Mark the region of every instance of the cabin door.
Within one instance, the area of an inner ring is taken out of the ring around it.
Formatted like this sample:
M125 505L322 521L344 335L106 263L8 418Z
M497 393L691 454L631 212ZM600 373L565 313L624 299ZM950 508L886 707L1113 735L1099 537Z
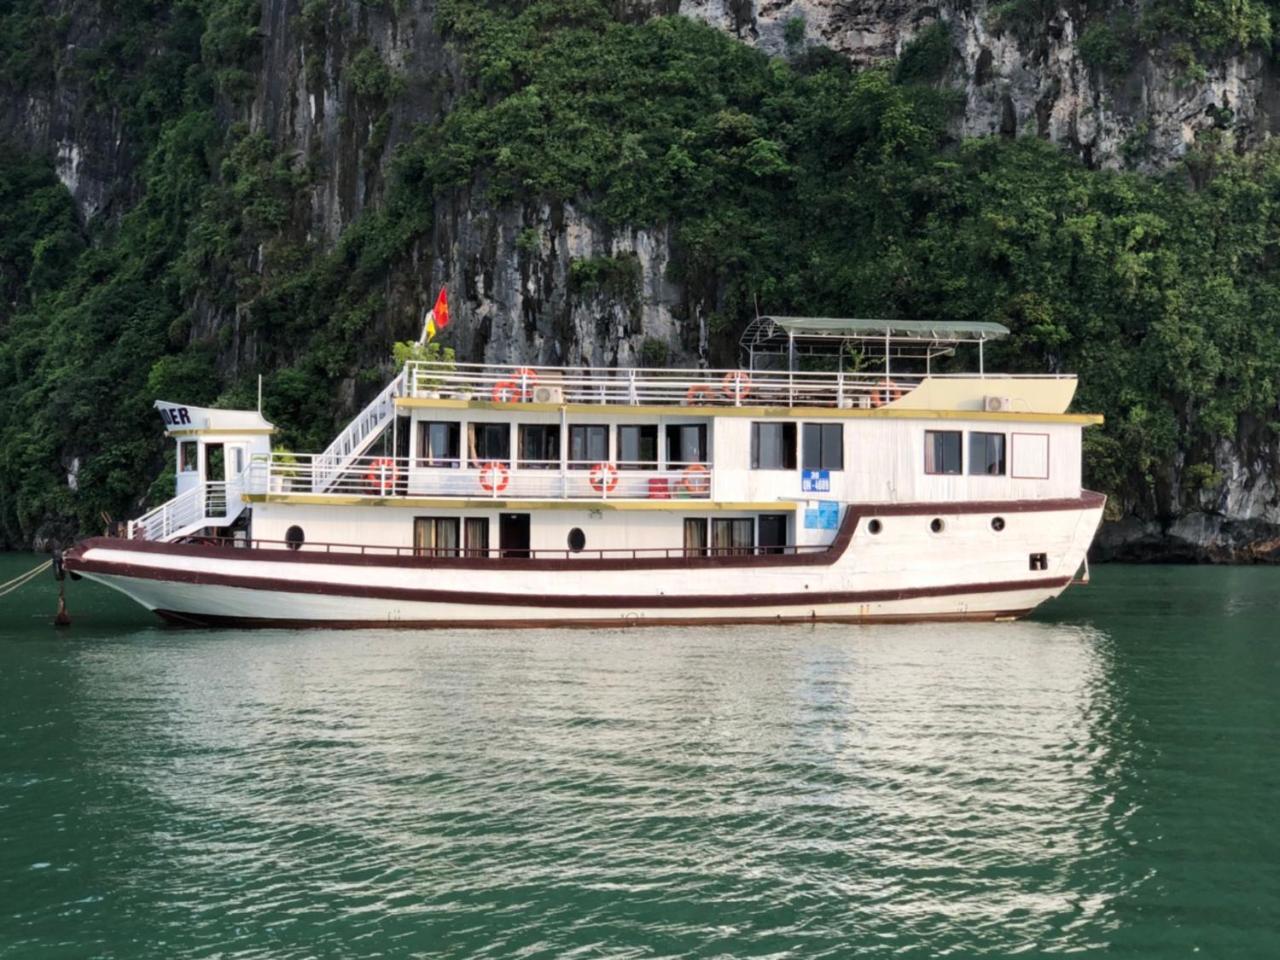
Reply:
M530 514L504 513L500 515L499 534L501 557L528 557L530 553Z
M767 514L759 516L758 535L758 543L761 553L783 553L787 542L787 516L783 514Z

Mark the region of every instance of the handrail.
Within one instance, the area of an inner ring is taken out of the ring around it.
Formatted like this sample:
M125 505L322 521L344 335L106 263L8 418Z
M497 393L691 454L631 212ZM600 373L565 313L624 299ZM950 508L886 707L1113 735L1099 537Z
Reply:
M395 413L394 399L403 395L408 378L409 365L405 366L399 373L347 426L322 453L315 456L317 492L324 492L341 469L360 455L379 434Z
M745 403L780 406L881 407L900 399L927 379L972 379L974 374L885 373L881 372L740 370L630 368L521 367L411 360L406 366L406 395L515 402L575 403L631 405L741 406ZM1074 379L1074 375L1048 374L986 374L985 380L1035 379L1046 380Z
M128 523L127 538L160 541L166 540L195 525L209 525L204 521L229 520L232 496L241 492L241 480L202 482Z
M261 538L192 537L191 541L203 544L249 549L284 548L294 552L341 554L360 556L402 556L437 559L538 559L542 558L619 559L720 557L727 556L788 555L822 552L830 550L831 544L792 544L777 546L683 548L677 547L600 548L574 551L565 548L505 549L498 546L487 549L463 548L426 548L305 541L301 543Z
M321 455L274 453L253 458L244 489L253 494L325 494L379 499L436 496L467 499L605 500L710 499L715 475L709 463L689 461L659 463L632 461L494 459L461 461L456 458L433 463L420 458L368 456L353 457L335 471L319 463Z

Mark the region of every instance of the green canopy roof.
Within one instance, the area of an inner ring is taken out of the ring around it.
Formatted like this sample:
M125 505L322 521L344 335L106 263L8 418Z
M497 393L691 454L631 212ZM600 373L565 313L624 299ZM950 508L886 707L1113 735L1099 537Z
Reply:
M1010 331L1001 324L993 322L967 322L791 317L770 316L759 319L771 322L789 336L802 337L890 337L898 339L945 341L981 341L997 339L1008 335Z

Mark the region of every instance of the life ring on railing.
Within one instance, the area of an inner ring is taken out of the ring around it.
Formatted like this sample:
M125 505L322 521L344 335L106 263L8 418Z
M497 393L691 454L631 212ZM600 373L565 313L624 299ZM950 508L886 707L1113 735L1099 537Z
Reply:
M680 479L680 488L685 492L693 496L703 495L709 492L710 488L709 470L704 464L696 463L687 467L682 471Z
M510 478L509 470L503 463L496 461L490 461L482 464L480 468L479 479L480 486L485 492L498 493L505 491L509 484Z
M613 464L601 462L594 465L588 475L589 482L593 490L602 494L612 493L617 487L619 482L619 476L617 468Z
M713 402L718 399L715 389L711 386L707 384L693 384L687 389L684 400L684 405L697 405L701 403Z
M901 398L905 392L903 388L889 379L884 379L878 389L874 390L872 394L872 405L878 408Z
M390 458L379 458L372 461L365 478L370 487L380 493L387 493L394 490L398 480L398 473L396 462Z
M746 371L739 370L726 373L722 381L722 392L725 397L734 401L744 400L750 395L752 383L750 376Z
M538 379L537 372L531 368L522 367L515 370L514 378L497 382L492 389L492 399L496 402L504 403L523 402L530 400L533 395L533 391Z

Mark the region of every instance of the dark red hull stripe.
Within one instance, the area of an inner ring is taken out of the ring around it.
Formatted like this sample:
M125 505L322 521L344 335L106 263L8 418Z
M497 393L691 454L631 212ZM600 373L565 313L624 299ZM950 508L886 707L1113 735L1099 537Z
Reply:
M693 557L581 558L575 559L423 557L263 548L252 549L202 544L184 544L100 538L85 539L66 553L64 560L67 570L90 572L82 556L91 547L170 556L269 560L288 563L391 567L405 569L495 569L530 571L570 570L576 572L614 570L685 569L692 571L715 569L742 569L832 565L844 554L859 523L864 519L905 516L945 517L977 513L1008 514L1031 512L1054 512L1098 508L1105 503L1105 495L1088 491L1076 498L1011 501L969 501L945 504L927 503L884 505L850 505L834 540L826 550L792 554L733 557Z
M705 595L556 595L446 590L294 580L197 571L169 570L156 567L90 560L81 562L76 568L84 573L174 583L217 586L290 594L335 596L428 603L530 608L671 609L788 606L816 607L844 603L873 603L921 598L1066 587L1071 577L1043 578L989 583L955 584L908 588L856 591Z
M163 610L154 611L166 621L185 627L234 627L238 628L333 629L503 629L675 627L737 625L779 625L825 623L858 625L933 622L989 621L1004 619L1017 619L1029 613L1029 609L941 614L886 614L861 617L849 616L698 617L553 619L533 619L392 621L388 620L320 620L274 619L192 614Z

